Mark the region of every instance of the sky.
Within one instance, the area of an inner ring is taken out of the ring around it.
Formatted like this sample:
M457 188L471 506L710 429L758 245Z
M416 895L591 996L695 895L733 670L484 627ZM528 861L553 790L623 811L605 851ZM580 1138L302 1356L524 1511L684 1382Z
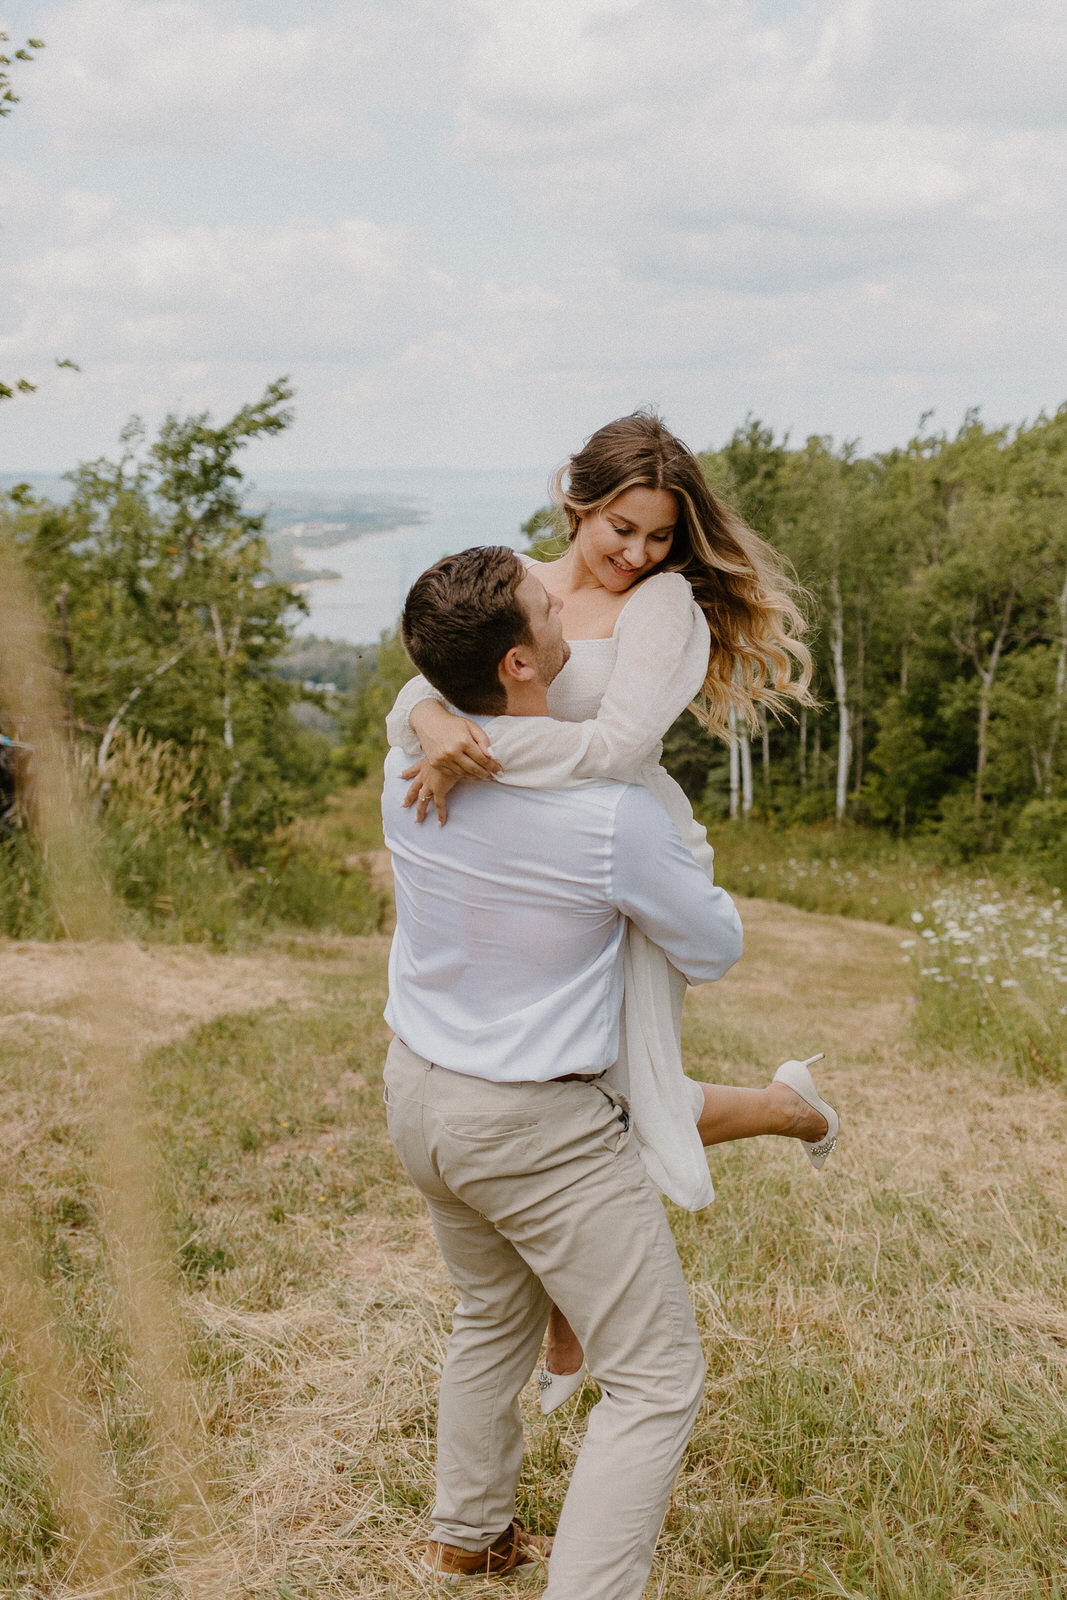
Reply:
M251 464L274 470L553 466L606 420L651 402L695 449L724 442L749 413L797 440L818 432L881 450L910 437L924 412L950 433L973 405L992 423L1019 421L1067 400L1067 6L1056 0L486 0L71 0L53 5L0 0L0 24L16 42L38 35L48 47L16 76L21 102L0 126L0 377L38 380L38 393L0 406L0 471L56 471L113 449L131 412L155 424L168 410L230 413L284 372L297 386L296 423L285 436L254 448Z

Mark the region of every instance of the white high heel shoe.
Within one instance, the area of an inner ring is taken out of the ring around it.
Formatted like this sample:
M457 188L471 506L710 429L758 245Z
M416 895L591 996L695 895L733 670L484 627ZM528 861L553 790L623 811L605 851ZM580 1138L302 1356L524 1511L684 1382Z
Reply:
M574 1374L553 1374L543 1363L538 1372L536 1380L540 1394L540 1408L543 1415L548 1415L575 1395L583 1385L587 1373L584 1363Z
M823 1116L828 1124L826 1133L818 1142L800 1140L814 1168L820 1169L835 1149L839 1130L839 1118L836 1112L818 1093L808 1067L823 1058L825 1054L821 1052L804 1061L790 1060L779 1066L772 1081L783 1082Z

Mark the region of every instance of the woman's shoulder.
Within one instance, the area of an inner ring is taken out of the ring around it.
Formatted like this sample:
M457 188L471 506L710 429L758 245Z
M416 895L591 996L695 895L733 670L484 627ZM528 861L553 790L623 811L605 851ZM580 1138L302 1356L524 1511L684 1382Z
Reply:
M659 594L669 594L674 598L679 597L690 601L693 597L693 591L690 582L681 572L675 571L655 572L641 584L641 590L651 590Z
M644 620L662 618L677 623L687 618L694 621L703 614L696 602L689 581L679 572L667 571L653 574L641 582L636 591L627 601L620 613L617 630Z

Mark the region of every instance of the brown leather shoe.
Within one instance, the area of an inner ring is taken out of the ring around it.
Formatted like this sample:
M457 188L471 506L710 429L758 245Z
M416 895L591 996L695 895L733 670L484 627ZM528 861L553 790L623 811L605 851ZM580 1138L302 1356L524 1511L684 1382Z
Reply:
M433 1540L428 1541L420 1564L422 1569L450 1583L507 1575L531 1570L536 1564L547 1561L552 1549L552 1538L528 1533L517 1520L513 1519L509 1526L483 1551L474 1552Z

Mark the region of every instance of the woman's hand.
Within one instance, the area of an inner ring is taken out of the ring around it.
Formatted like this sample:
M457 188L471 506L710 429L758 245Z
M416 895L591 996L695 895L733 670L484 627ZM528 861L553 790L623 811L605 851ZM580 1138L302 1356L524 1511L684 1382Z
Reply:
M491 777L501 770L500 765L491 755L488 737L482 728L465 718L452 714L436 701L427 699L418 703L410 714L410 723L421 744L425 760L453 779L468 778L479 780Z
M423 759L403 772L401 777L413 780L404 801L405 808L417 804L417 822L423 822L432 800L441 826L447 821L447 795L461 778L486 781L502 769L490 753L488 736L478 725L447 711L437 701L427 700L419 703L411 713L410 722L425 752Z
M425 820L430 803L434 805L440 826L447 822L447 810L446 797L459 780L456 776L445 772L424 758L422 761L404 770L400 776L404 779L413 779L403 802L404 807L417 806L416 819L420 824Z

